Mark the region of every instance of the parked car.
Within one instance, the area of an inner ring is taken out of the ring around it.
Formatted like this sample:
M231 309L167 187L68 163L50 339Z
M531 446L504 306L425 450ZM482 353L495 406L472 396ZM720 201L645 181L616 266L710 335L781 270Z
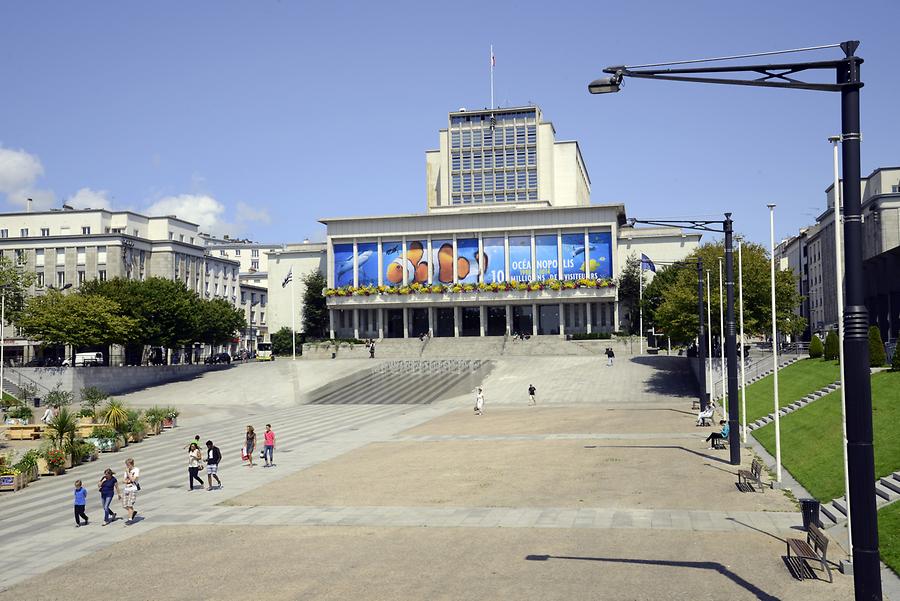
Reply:
M86 352L82 353L76 353L73 360L68 358L61 364L64 366L101 366L104 362L103 354L100 352Z
M204 360L204 363L209 364L220 364L224 363L227 364L231 362L231 357L227 352L222 352L211 355Z

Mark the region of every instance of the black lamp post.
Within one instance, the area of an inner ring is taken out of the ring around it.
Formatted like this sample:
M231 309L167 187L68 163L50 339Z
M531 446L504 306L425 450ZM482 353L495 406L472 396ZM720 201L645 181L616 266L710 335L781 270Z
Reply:
M775 52L633 66L616 66L603 69L609 76L590 82L589 91L595 94L618 92L625 77L662 80L836 92L841 94L845 268L844 353L846 358L844 387L847 393L847 432L848 476L850 485L855 597L859 600L882 600L875 495L872 483L875 479L869 357L867 339L868 313L864 303L860 182L860 163L859 92L863 84L860 78L860 69L863 59L855 55L859 41L846 41L839 44ZM705 63L817 50L840 47L846 57L838 60L750 65L724 65L707 67L658 68L679 65ZM733 281L726 275L730 318L726 331L729 364L734 364ZM835 83L804 82L796 78L797 73L812 72L834 72ZM733 274L733 262L726 247L727 274ZM732 376L728 371L729 396L732 392ZM728 77L710 76L727 73ZM726 231L726 245L731 236Z

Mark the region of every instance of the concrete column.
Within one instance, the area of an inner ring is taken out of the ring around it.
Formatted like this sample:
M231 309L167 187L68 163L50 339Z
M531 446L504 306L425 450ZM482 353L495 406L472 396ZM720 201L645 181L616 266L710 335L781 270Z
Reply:
M381 237L377 237L377 262L378 266L377 279L377 283L379 286L383 285L383 275L384 271L383 256L383 250L382 241ZM379 314L380 316L380 309Z
M403 338L408 338L409 336L408 327L409 329L409 324L408 311L406 307L402 307L403 325Z
M380 339L384 338L384 311L382 308L378 308L376 310L377 329L378 333L378 338Z
M428 268L427 281L428 285L433 285L433 274L435 269L435 265L433 263L433 252L431 236L428 235L426 249L427 247L427 258ZM431 315L429 310L429 320Z
M460 309L457 305L453 307L454 329L454 337L460 337Z
M586 306L586 333L591 335L592 331L592 303L587 301Z
M485 281L484 273L482 267L483 263L482 259L483 253L483 237L481 231L478 234L478 254L477 263L479 272L478 281L480 283L484 283Z
M453 261L453 283L457 283L459 278L458 277L457 240L456 234L454 232L452 239Z
M334 313L334 309L329 309L329 322L330 338L333 339L335 338L335 326L334 322L335 318Z
M538 334L538 319L537 304L532 304L532 320L533 324L532 329L532 335L535 336Z
M531 252L531 272L530 281L536 281L536 256L535 235L533 230L530 234Z
M560 337L565 338L565 321L566 323L565 314L565 306L561 301L559 304L559 311Z
M506 334L509 335L511 334L512 322L512 305L505 305L506 327Z
M510 263L508 233L504 233L504 255L505 259L504 272L505 276L504 278L506 282L511 282L510 273Z
M486 336L485 335L486 309L486 308L483 304L479 306L480 336L482 337Z
M358 287L359 283L358 276L358 260L357 262L358 254L358 246L355 237L352 244L353 248L353 283L354 287Z
M434 333L434 307L427 307L428 323L428 330L429 336L433 337ZM430 247L430 241L429 244Z
M353 309L353 320L354 338L359 340L359 309Z
M410 276L408 273L408 261L406 260L407 252L407 245L406 238L404 235L401 240L401 254L402 262L401 260L402 268L402 279L401 285L406 285L407 281ZM405 310L404 315L405 317Z
M563 278L563 271L562 248L562 237L561 230L557 230L557 279L562 280Z

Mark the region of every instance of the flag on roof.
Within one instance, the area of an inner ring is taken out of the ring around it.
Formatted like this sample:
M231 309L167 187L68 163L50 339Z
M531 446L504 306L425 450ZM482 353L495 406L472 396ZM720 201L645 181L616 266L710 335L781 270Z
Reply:
M289 270L289 272L283 281L282 286L283 288L287 286L287 284L292 282L292 266Z

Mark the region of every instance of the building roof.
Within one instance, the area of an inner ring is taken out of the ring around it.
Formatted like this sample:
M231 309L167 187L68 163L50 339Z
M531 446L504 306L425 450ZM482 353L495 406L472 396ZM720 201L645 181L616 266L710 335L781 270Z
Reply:
M122 214L126 214L131 215L145 219L168 219L199 228L199 224L181 219L174 215L158 215L152 216L127 210L119 210L113 211L105 209L95 209L91 208L79 209L70 208L62 209L55 209L40 211L24 211L4 212L1 216L30 216L46 214L47 215L64 215L76 213L103 213L111 215Z

